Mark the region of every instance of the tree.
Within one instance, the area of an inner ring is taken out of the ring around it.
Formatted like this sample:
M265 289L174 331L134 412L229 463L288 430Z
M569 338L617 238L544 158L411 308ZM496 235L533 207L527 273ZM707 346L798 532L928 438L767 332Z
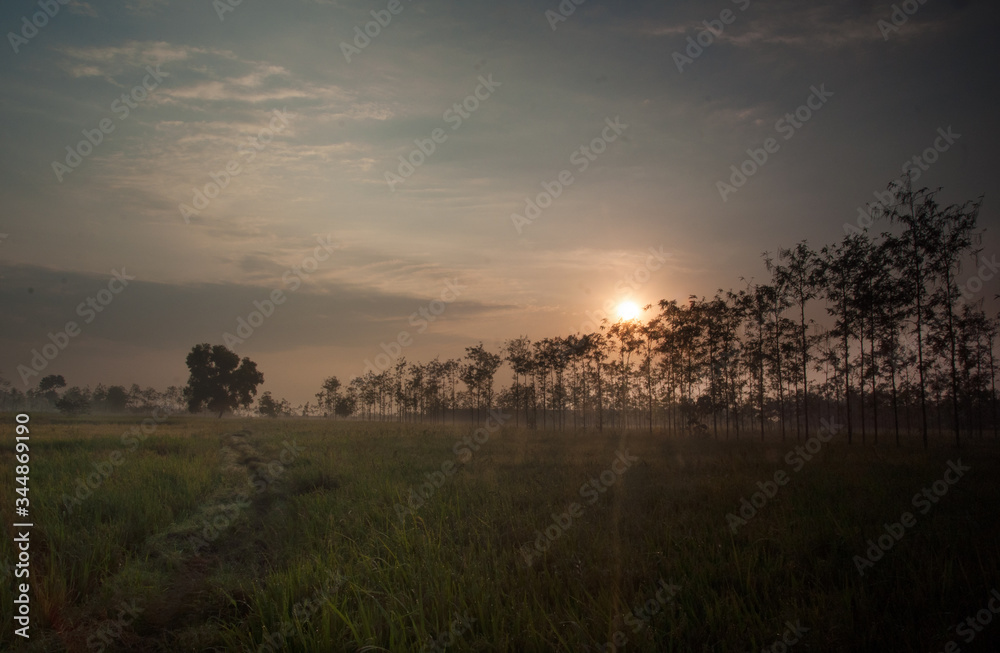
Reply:
M55 400L54 404L63 414L70 415L76 415L83 414L89 411L90 407L90 394L88 390L74 386L66 391L63 395Z
M323 383L320 392L315 395L318 401L318 406L325 416L328 416L335 413L335 409L339 398L341 383L336 376L330 376Z
M124 387L119 385L114 385L107 388L104 398L106 408L111 412L126 412L129 406L129 397L128 393Z
M241 361L238 355L222 345L212 346L206 342L193 347L186 360L190 375L184 394L190 412L197 413L204 407L213 412L217 411L220 419L226 410L233 410L239 407L249 407L257 393L257 386L263 383L264 377L257 369L256 364L245 356Z
M13 389L12 384L7 378L0 377L0 395L3 399L3 403L1 405L3 410L13 410L13 405L12 401L13 397Z
M827 312L835 319L833 332L840 337L843 362L842 369L848 443L853 443L853 427L851 405L851 368L850 364L851 338L857 336L860 342L862 334L856 334L859 322L857 306L857 291L865 276L863 271L865 254L868 247L868 239L862 234L852 234L845 237L842 242L832 247L825 247L821 250L826 296L828 300Z
M357 401L353 394L349 394L338 397L334 410L335 414L340 417L345 418L350 416L356 411Z
M767 357L778 399L778 411L782 440L786 440L785 415L785 402L784 385L787 374L783 367L783 354L790 339L786 335L794 329L794 323L783 315L785 310L791 306L791 296L787 277L779 272L779 267L768 253L764 257L766 267L772 274L772 283L765 288L769 303L768 345L769 351Z
M808 365L810 358L810 348L808 336L808 323L805 316L807 303L818 295L821 282L821 265L816 253L811 250L806 241L802 241L792 249L778 249L778 259L786 265L778 265L775 269L779 282L787 288L791 299L798 310L798 351L800 367L800 380L803 386L802 405L804 416L804 438L808 440L810 435L809 426L809 401Z
M660 330L660 320L654 316L645 324L640 324L639 332L643 356L640 366L640 371L645 381L647 412L649 432L653 433L654 417L653 409L655 397L654 387L657 381L654 363L654 346ZM643 312L651 309L652 305L648 304L643 307Z
M66 387L66 381L62 375L47 375L40 380L37 388L36 395L44 398L50 403L54 405L58 397L57 389Z
M896 205L881 211L879 215L894 224L901 224L905 227L901 236L889 238L889 247L893 254L893 264L901 277L908 280L911 285L911 297L914 303L915 331L917 339L917 369L919 377L919 392L921 412L922 437L924 449L928 447L928 436L926 364L924 358L924 325L927 318L927 283L933 276L933 271L929 271L928 261L933 253L933 231L926 202L929 192L925 189L913 191L910 178L908 174L903 182L892 182L889 186L890 192L898 193Z
M759 412L761 442L764 441L766 417L765 402L765 370L768 358L765 342L768 319L768 315L773 305L773 287L752 284L748 281L746 291L741 295L742 309L747 318L745 329L748 346L744 349L746 369L756 377L758 413Z
M596 333L530 339L525 335L504 342L501 359L479 345L467 348L464 359L418 364L399 359L393 369L352 379L346 387L343 414L337 398L336 414L407 419L444 418L450 404L453 424L460 407L476 420L494 404L494 374L502 361L510 366L512 386L500 389L499 404L535 428L540 404L543 429L553 415L553 425L603 429L607 407L611 425L652 430L657 423L676 433L707 429L706 418L712 416L711 430L718 435L724 409L726 436L759 427L761 440L780 429L783 440L794 413L796 439L809 437L819 418L846 420L848 444L859 426L862 445L871 429L875 444L891 417L897 444L910 427L923 429L926 447L928 426L936 418L938 431L952 425L959 445L963 428L969 437L981 437L990 424L998 434L995 343L999 322L964 304L970 285L960 284L963 262L980 242L976 222L982 200L941 208L927 189L913 191L904 179L894 205L871 213L888 220L891 231L873 238L858 229L838 243L813 251L805 241L763 259L771 278L766 285L749 280L740 292L719 290L713 299L690 295L687 301L659 300L659 312L647 321L603 319ZM825 308L826 318L809 319ZM460 378L465 388L455 393Z
M503 348L505 359L509 364L513 373L514 382L513 391L516 426L519 426L518 405L518 399L524 395L519 382L520 377L527 378L530 373L532 358L531 344L526 335L505 342ZM527 410L525 405L525 412L527 420Z
M960 425L958 363L958 345L956 335L956 310L959 294L956 278L961 271L961 257L972 250L973 245L977 244L979 236L976 230L976 223L982 199L976 202L969 202L962 206L951 206L942 211L937 209L932 192L925 200L924 204L931 219L933 237L929 267L939 280L937 288L931 299L937 310L937 315L930 320L938 343L944 343L940 349L948 361L954 430L956 446L960 446Z
M499 355L486 351L481 341L478 345L466 348L466 359L468 363L463 366L461 372L462 380L475 397L476 423L479 423L480 411L484 404L488 411L493 406L493 382L495 374L500 365L501 359Z
M286 399L274 400L270 391L265 391L259 400L258 405L258 413L263 416L272 418L276 418L280 416L290 416L292 412L290 404Z
M631 392L631 378L633 374L632 354L641 350L643 334L642 325L638 320L627 320L621 319L608 327L608 334L617 340L619 359L612 367L617 373L617 403L620 427L627 427L627 417Z
M182 410L185 404L184 392L182 387L176 386L169 386L163 394L162 399L164 403L164 408L172 412L178 412Z
M604 423L604 416L603 412L604 396L602 369L608 356L608 339L602 332L592 332L581 337L581 347L585 358L593 364L594 374L594 385L596 392L596 401L598 416L598 430L602 432Z

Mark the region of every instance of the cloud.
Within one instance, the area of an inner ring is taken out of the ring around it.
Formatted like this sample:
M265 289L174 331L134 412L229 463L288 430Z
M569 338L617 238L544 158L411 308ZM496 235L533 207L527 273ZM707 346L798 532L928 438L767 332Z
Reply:
M120 45L96 47L66 47L59 50L63 68L75 77L103 78L118 87L130 87L146 73L140 65L160 66L166 78L129 118L129 136L115 134L116 152L105 148L89 160L82 176L92 175L117 191L126 191L135 201L127 200L139 214L158 219L177 220L163 210L191 200L193 190L210 182L209 176L235 159L245 163L239 177L240 194L229 193L213 204L212 215L226 220L225 207L237 200L247 202L273 193L273 187L264 179L277 173L285 180L294 175L301 186L309 178L341 172L346 179L368 177L376 161L370 146L358 140L344 140L345 126L368 122L381 123L393 118L396 110L390 103L379 100L357 101L357 93L323 81L306 81L280 65L240 57L228 50L180 45L159 41L130 41ZM284 109L291 120L250 162L237 155L271 123L274 109Z
M150 42L129 41L117 46L92 46L88 47L70 46L57 47L56 51L61 57L60 65L73 77L98 77L113 78L126 72L130 73L147 65L170 64L178 61L191 60L197 55L210 53L229 58L236 58L229 52L172 44L162 41Z
M282 66L263 61L241 58L230 50L174 44L163 41L130 41L117 46L63 47L56 50L62 57L61 65L73 78L102 77L111 81L128 74L128 86L135 84L132 78L147 66L161 66L170 79L154 96L159 103L172 103L189 109L206 110L217 104L230 103L249 105L298 99L307 100L311 105L342 104L346 115L364 115L384 119L392 114L386 106L368 102L357 108L348 105L354 96L335 85L305 81Z
M70 0L67 6L70 12L75 14L88 16L89 17L97 17L98 13L90 4L81 0Z
M166 8L169 4L169 0L126 0L125 5L126 11L132 14L147 17L157 12L162 8Z
M877 24L879 20L888 20L892 11L892 7L870 4L866 6L859 3L834 3L806 4L791 2L754 2L743 12L734 7L735 20L713 39L720 43L727 43L735 47L760 49L763 45L819 53L871 44L884 43L885 39ZM717 20L718 14L695 15L688 9L688 16L681 21L661 19L638 27L636 31L643 36L676 40L679 46L686 42L685 36L695 36L706 29L704 20ZM949 16L942 18L931 16L931 12L923 12L892 36L907 40L919 39L937 33L946 28ZM696 5L701 12L705 12L703 5Z
M31 359L31 350L49 342L48 333L62 330L70 320L76 322L82 333L74 338L72 346L85 341L105 341L142 350L184 349L200 342L221 342L226 331L235 334L239 321L269 301L273 291L282 290L284 299L246 341L257 351L283 351L306 346L369 347L405 328L410 315L439 295L445 284L442 278L430 291L417 295L375 289L370 286L324 281L322 285L300 286L279 282L272 285L222 283L165 284L140 279L131 281L101 312L91 316L86 304L80 312L78 306L108 287L111 276L50 269L35 266L0 264L0 300L13 317L0 323L0 344L6 353L2 365L5 376L17 379L15 368ZM448 307L448 318L453 324L513 308L499 304L485 304L464 296ZM139 270L128 267L123 272L140 277ZM263 260L264 269L271 264Z

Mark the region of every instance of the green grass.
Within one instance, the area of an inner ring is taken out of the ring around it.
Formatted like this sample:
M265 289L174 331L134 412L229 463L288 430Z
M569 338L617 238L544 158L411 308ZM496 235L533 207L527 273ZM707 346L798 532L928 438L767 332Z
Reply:
M640 433L563 433L502 429L463 465L451 449L469 427L331 422L170 418L132 452L121 444L120 435L139 420L38 417L31 422L32 639L26 647L7 625L0 636L0 650L98 651L96 634L110 631L108 651L256 651L265 638L281 634L287 651L416 650L448 630L459 614L470 620L457 628L450 651L584 651L625 636L624 651L757 651L779 639L788 620L810 628L794 651L939 651L953 638L964 650L993 650L1000 638L1000 624L989 625L970 646L955 635L954 626L987 605L990 590L1000 586L1000 449L993 442L973 443L963 450L848 446L837 438L795 474L783 460L792 443L715 442ZM915 512L918 523L862 578L852 559L905 511ZM778 470L788 471L791 480L734 536L725 518ZM942 477L947 461L959 457L973 468L926 515L916 514L911 496ZM640 459L590 506L579 486L610 467L622 446ZM529 566L520 551L575 501L584 512ZM118 449L123 463L70 513L63 505L80 478ZM449 460L459 469L414 513L401 518L394 506ZM113 625L123 601L141 606L139 616L121 629ZM7 446L0 469L1 487L14 487L13 456ZM664 606L654 599L661 580L681 587ZM645 604L655 609L647 628L628 615ZM12 537L0 541L2 559L13 560ZM12 624L11 603L0 604L2 622ZM12 499L2 505L6 523L14 522Z

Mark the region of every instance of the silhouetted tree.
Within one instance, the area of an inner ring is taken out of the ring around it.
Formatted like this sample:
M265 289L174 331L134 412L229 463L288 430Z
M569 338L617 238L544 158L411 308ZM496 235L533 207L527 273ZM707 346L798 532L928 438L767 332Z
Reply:
M48 375L40 379L34 396L42 398L54 405L59 396L57 391L62 388L66 387L66 381L62 375Z
M890 222L903 225L904 229L901 234L888 237L889 249L893 255L893 264L899 275L910 283L917 344L917 370L919 379L918 390L920 400L922 439L925 449L928 445L927 385L924 355L924 323L926 319L927 285L933 275L928 262L933 253L933 229L925 202L929 192L925 189L913 191L910 177L906 176L903 180L890 183L888 188L897 198L895 204L882 210L879 214Z
M274 400L270 391L265 391L258 401L258 413L263 416L272 418L276 418L280 416L290 416L292 412L290 403L286 399Z
M808 330L809 324L806 319L806 305L818 296L821 286L821 266L816 253L809 248L806 241L802 241L792 248L778 250L779 265L775 268L775 276L788 291L789 298L798 310L798 345L799 379L802 384L801 400L804 428L804 438L808 439L810 435L808 366L811 357Z
M336 376L331 376L323 381L320 392L316 393L317 402L319 409L323 412L324 416L334 415L341 387L341 383Z
M519 379L528 377L531 367L531 358L532 354L530 341L525 335L517 338L509 340L504 343L503 350L506 362L510 365L513 375L514 384L513 389L515 421L515 425L519 427L519 419L518 412L519 404L524 410L527 419L527 406L520 400L526 393L522 392Z
M186 360L190 373L188 384L183 392L188 403L188 410L193 413L200 412L204 407L222 417L225 411L250 406L257 391L257 387L264 382L263 376L257 369L256 364L245 356L241 361L238 355L222 345L212 346L206 342L193 347Z
M55 407L64 414L69 415L77 415L89 412L91 403L90 394L86 389L81 389L77 385L65 391L62 396L58 397L54 402Z

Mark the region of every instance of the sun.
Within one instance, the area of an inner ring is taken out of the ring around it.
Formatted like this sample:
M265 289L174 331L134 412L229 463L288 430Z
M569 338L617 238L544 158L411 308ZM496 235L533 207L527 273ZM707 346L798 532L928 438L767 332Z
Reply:
M627 321L638 318L640 314L640 308L634 302L628 301L624 301L618 305L617 310L620 319Z

